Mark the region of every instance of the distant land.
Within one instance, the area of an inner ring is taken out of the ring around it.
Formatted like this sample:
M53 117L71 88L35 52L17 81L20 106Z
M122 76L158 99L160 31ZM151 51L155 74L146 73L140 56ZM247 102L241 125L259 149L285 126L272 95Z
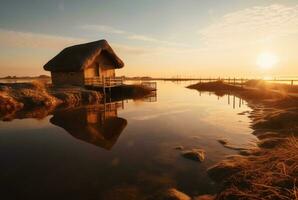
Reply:
M40 75L38 76L10 76L0 77L0 79L48 79L51 77L47 75Z
M46 75L41 75L37 76L10 76L0 77L0 79L47 79L51 78L50 76ZM129 80L130 79L154 79L154 78L147 76L139 76L133 77L121 76L121 77ZM159 77L158 79L160 79Z

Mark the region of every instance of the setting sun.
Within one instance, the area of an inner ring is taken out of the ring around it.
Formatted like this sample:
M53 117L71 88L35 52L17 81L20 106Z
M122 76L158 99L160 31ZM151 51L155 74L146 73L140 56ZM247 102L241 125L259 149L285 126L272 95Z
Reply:
M269 69L273 67L275 66L273 65L276 65L278 61L278 57L272 53L266 52L264 52L260 54L257 59L257 66L261 68L262 69Z

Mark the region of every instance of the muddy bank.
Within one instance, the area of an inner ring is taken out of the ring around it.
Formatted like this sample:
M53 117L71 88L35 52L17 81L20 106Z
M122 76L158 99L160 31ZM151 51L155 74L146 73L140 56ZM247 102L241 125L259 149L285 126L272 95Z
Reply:
M296 92L297 87L280 84L269 84L262 81L250 81L241 86L227 84L218 81L209 83L200 83L189 86L188 88L200 91L205 91L212 92L220 96L227 95L234 95L245 100L252 109L252 112L248 113L248 117L252 119L251 126L254 130L253 134L257 136L259 140L256 148L245 150L240 150L239 155L229 156L224 160L208 169L209 176L214 180L221 183L222 186L215 199L297 199L298 189L297 190L298 179L298 158L297 154L298 150L298 96Z
M104 96L103 92L79 87L74 87L72 86L55 88L42 82L36 81L35 82L21 83L0 83L0 120L11 120L16 118L20 119L25 118L35 118L40 119L52 113L56 109L61 108L75 107L84 104L90 104L99 103L103 100ZM127 99L136 99L144 97L152 92L152 90L138 85L125 85L116 89L113 89L112 94L113 101Z

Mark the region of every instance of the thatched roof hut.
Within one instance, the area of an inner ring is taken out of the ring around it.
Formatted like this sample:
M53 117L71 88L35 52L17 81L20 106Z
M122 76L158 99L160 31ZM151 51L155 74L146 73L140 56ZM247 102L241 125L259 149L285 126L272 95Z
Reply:
M85 78L91 78L95 76L101 77L102 76L108 77L115 76L114 69L118 69L123 67L124 65L123 61L117 56L111 47L106 40L100 40L93 42L71 46L64 49L57 55L49 61L44 65L44 69L51 72L52 77L52 81L54 85L72 84L75 85L84 85Z

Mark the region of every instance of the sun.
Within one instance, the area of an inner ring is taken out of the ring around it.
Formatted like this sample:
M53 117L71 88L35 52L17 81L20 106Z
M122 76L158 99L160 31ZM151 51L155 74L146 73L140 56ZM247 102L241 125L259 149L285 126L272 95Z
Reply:
M277 64L278 60L278 58L275 54L267 52L264 52L260 54L259 55L256 62L257 66L261 68L262 69L269 69L273 67Z

